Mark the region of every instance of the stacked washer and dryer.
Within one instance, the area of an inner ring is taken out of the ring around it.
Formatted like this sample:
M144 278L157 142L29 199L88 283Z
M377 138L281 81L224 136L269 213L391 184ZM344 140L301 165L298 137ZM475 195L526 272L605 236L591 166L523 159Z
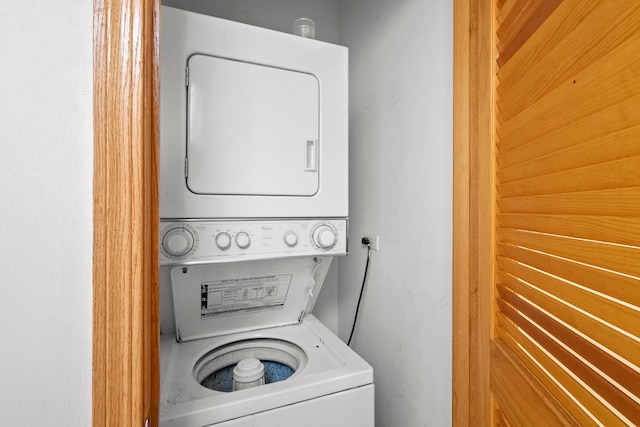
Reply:
M347 255L348 197L348 51L344 47L162 6L161 63L161 106L160 263L165 272L162 285L172 290L163 297L163 311L168 305L175 315L175 331L161 339L161 379L160 426L251 426L362 427L374 425L374 389L372 368L310 313L334 256Z

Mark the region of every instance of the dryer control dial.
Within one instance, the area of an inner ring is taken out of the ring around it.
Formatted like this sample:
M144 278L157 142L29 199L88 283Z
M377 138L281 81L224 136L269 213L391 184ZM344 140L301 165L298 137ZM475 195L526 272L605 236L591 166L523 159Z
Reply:
M217 235L215 239L216 244L219 249L224 250L228 249L231 245L231 236L226 232L222 232L218 234Z
M251 240L249 234L246 232L240 232L236 234L235 239L236 244L239 248L244 249L248 248L251 244Z
M298 239L297 235L294 231L290 230L289 230L283 235L283 239L286 245L290 247L294 247L298 244Z
M321 249L330 249L336 244L337 240L337 233L330 225L326 224L321 224L316 227L313 231L312 236L312 240L315 246Z
M176 227L168 230L164 235L162 241L162 245L167 254L174 257L180 257L189 253L194 247L195 240L193 235L187 228L181 227Z

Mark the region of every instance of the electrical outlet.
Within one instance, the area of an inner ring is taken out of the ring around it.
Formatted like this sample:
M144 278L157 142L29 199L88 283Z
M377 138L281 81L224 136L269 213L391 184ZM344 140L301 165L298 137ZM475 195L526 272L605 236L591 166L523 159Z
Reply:
M369 239L370 245L372 250L377 251L379 250L379 236L378 234L368 233L364 233L363 236Z

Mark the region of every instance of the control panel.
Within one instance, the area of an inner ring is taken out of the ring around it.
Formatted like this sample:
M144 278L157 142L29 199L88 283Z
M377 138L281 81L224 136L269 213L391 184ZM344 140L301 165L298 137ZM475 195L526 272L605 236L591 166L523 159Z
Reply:
M212 220L160 220L160 265L178 265L276 258L298 256L310 256L345 255L347 251L347 219L310 219L300 220L236 221Z

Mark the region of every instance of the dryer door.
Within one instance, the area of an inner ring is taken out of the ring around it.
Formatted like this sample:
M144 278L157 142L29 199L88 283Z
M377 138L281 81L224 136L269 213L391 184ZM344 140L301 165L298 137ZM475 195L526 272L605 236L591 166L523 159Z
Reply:
M319 81L312 74L213 56L195 54L188 58L187 154L187 185L190 191L197 194L226 195L313 196L319 189Z

